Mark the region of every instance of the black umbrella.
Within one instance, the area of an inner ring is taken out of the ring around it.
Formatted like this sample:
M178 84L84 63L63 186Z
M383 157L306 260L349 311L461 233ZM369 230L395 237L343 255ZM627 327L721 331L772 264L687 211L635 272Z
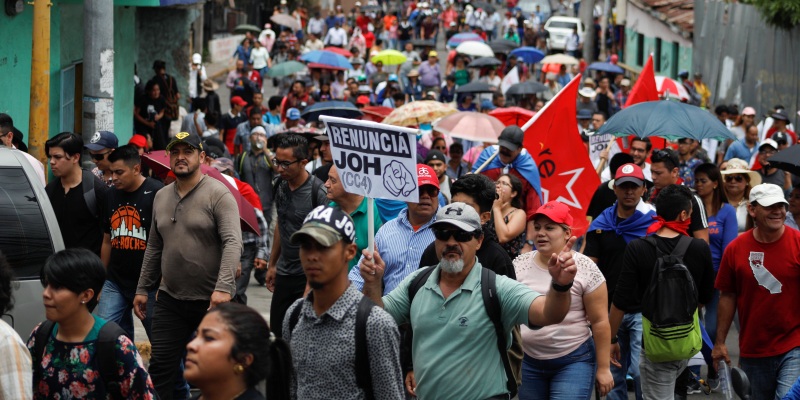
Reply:
M515 42L511 40L505 39L498 39L489 43L490 48L496 53L507 53L521 46Z
M800 175L800 144L796 144L778 152L772 156L767 160L770 166L778 168L796 175Z
M547 86L541 83L533 81L527 81L515 84L510 87L506 93L506 95L527 95L539 93L546 91L548 88Z
M490 85L484 82L472 82L465 85L461 86L456 89L456 92L460 94L473 93L490 93L495 91Z
M487 14L492 14L495 12L496 8L492 5L489 3L481 1L470 3L477 9L479 8L484 10Z
M324 115L350 119L362 117L363 113L352 103L348 101L327 101L323 102L319 102L305 108L302 114L303 118L307 122L317 121L320 116Z
M435 47L435 43L433 40L415 39L410 41L414 47Z
M479 68L497 66L502 65L501 61L496 58L492 57L482 57L474 60L468 64L468 68Z

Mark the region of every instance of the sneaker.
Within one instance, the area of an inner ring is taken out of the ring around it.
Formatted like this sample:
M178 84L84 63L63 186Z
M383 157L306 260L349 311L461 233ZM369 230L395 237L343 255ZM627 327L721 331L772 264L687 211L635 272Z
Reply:
M700 385L700 383L696 380L692 379L687 386L687 395L696 394L701 393L702 391Z
M710 388L711 390L716 391L720 389L720 382L719 378L707 378L706 382Z

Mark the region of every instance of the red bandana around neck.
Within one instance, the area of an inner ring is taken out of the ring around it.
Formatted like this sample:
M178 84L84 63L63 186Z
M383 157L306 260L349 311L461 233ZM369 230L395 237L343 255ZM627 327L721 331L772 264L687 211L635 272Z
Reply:
M663 227L666 227L680 233L680 234L688 236L687 232L690 224L690 219L686 219L685 221L665 221L662 217L658 216L652 216L655 221L647 230L646 237L653 234Z

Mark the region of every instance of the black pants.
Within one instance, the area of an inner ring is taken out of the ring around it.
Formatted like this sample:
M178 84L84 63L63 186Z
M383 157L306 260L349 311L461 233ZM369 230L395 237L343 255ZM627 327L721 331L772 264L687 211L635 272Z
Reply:
M277 337L282 337L282 327L285 315L288 309L296 300L302 296L306 286L306 279L305 275L276 275L275 286L270 309L270 329L274 332Z
M151 339L152 353L149 372L156 391L161 400L170 400L174 398L173 391L180 370L179 366L184 354L188 342L204 316L210 304L210 300L182 300L176 299L163 291L159 291L154 309L152 328L153 335Z

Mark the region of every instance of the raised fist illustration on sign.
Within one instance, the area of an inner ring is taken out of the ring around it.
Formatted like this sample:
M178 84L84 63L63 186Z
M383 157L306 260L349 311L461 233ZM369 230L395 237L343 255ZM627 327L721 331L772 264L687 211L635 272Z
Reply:
M416 178L402 163L394 160L384 168L383 177L384 186L393 196L408 196L417 187Z

